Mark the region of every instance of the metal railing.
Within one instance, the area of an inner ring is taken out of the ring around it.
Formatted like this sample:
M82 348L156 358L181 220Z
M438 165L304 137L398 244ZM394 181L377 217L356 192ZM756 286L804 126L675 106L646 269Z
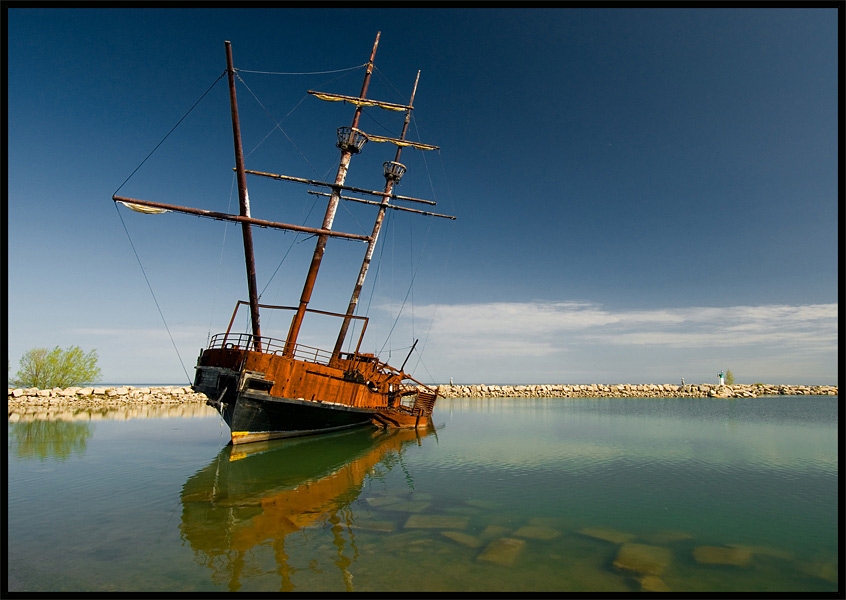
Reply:
M213 335L207 348L255 350L259 348L261 353L283 355L286 341L281 339L244 333L235 333L231 331L239 308L249 303L245 301L238 301L232 315L226 332ZM375 362L378 369L386 373L392 373L427 389L423 394L432 397L432 401L424 400L424 410L432 408L425 405L429 402L433 403L436 396L435 390L374 356L359 354L360 349L369 319L361 316L354 316L350 318L363 321L362 327L356 348L353 352L341 352L339 358L367 362ZM301 344L295 344L292 357L296 359L328 366L333 352ZM347 315L311 309L306 309L307 312L342 318ZM296 311L298 307L292 307L269 305L259 305L260 308ZM409 394L413 388L408 386Z
M278 348L280 342L284 346L285 342L277 339L263 336L256 337L251 334L241 333L232 333L232 327L239 309L242 305L249 306L248 302L242 300L237 302L225 334L219 334L215 336L223 335L222 348L237 338L239 347L248 348L243 342L253 342L252 348L260 352L275 353L281 354ZM348 317L363 322L357 345L354 352L350 356L358 355L369 320L368 317L354 316ZM294 355L297 347L301 347L306 356L315 355L315 360L311 362L317 362L317 357L327 352L306 346L295 345ZM305 312L346 319L347 315L312 309L306 309ZM297 307L280 306L259 304L258 308L279 310L298 311ZM267 349L263 346L267 343L271 344ZM330 358L332 353L328 353Z
M208 348L254 350L256 338L252 334L226 332L214 335L209 342ZM331 352L301 344L294 345L293 358L322 365L328 365L331 358ZM284 354L285 341L261 335L258 339L262 353L280 355Z

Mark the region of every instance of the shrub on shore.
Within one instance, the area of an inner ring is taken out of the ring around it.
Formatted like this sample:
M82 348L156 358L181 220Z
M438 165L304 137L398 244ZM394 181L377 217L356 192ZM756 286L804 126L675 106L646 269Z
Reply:
M100 370L97 366L98 356L95 348L85 354L78 346L71 346L64 350L57 346L52 350L44 348L36 348L28 350L20 359L20 367L14 378L10 379L10 384L19 387L32 387L46 389L58 387L63 388L88 383L96 382L100 376Z

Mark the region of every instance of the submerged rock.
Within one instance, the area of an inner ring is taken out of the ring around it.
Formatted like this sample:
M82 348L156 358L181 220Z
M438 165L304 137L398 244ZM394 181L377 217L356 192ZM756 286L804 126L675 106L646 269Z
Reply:
M821 579L837 585L839 575L837 561L817 561L819 562L805 563L800 566L801 571L813 577Z
M403 502L391 503L381 507L384 510L398 511L416 513L422 512L428 508L431 504L430 502L422 501L412 501L408 502Z
M451 539L465 546L476 548L480 547L484 543L479 538L459 531L442 531L442 535Z
M754 555L759 555L771 557L790 561L795 559L794 555L791 551L783 549L760 545L751 545L730 543L725 545L729 547L747 551Z
M479 534L479 538L486 542L497 538L504 537L512 530L508 528L500 525L489 525Z
M512 566L525 547L526 541L512 538L500 538L489 543L488 545L477 558L477 560L489 562L504 566Z
M373 507L380 507L385 506L389 504L394 504L400 502L401 498L396 497L392 496L379 496L377 497L370 497L366 498L367 503Z
M526 525L514 531L512 535L518 537L535 539L546 540L553 539L561 535L561 532L551 528L532 525Z
M658 577L653 575L648 575L643 577L639 580L641 584L641 590L645 592L667 592L671 591L670 589L664 581Z
M412 542L423 538L427 535L425 532L418 530L412 530L401 533L388 536L384 539L385 547L391 550L394 550L398 548L405 547Z
M371 531L388 532L388 533L393 532L396 526L395 522L388 521L357 520L350 524L350 527L354 529L359 529Z
M613 563L615 567L645 575L660 575L665 571L672 558L672 551L664 547L633 543L625 543L621 547Z
M622 544L635 538L636 535L607 528L596 528L588 527L578 530L578 533L590 537L618 544Z
M464 516L444 515L412 515L405 524L405 528L423 528L446 529L462 529L466 528L469 522L469 518Z
M748 564L752 556L752 552L746 549L739 548L708 546L699 546L694 549L693 554L695 560L701 564L718 564L725 565L744 566Z

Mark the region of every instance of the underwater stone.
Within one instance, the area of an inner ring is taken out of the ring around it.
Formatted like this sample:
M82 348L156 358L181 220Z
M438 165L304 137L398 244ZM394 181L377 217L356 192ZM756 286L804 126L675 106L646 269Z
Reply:
M590 537L618 544L622 544L636 538L633 534L622 532L616 530L604 528L591 528L589 527L578 530L578 533Z
M430 502L421 501L401 502L388 504L382 507L383 510L391 510L416 513L418 512L422 512L428 508L431 504Z
M668 549L663 547L632 543L625 543L621 547L613 563L615 567L647 575L660 575L665 571L672 558L672 552Z
M388 536L384 540L385 546L391 549L394 549L400 547L404 547L426 535L427 534L419 530L414 530Z
M725 545L729 547L747 551L754 555L761 555L790 561L795 559L794 555L791 551L774 547L759 545L749 545L732 543Z
M401 499L397 497L389 496L385 496L383 497L370 497L366 498L367 503L371 506L376 507L385 506L385 505L397 503L401 501Z
M801 571L813 577L837 584L839 575L837 562L833 560L829 562L819 562L805 563L800 566Z
M406 528L424 528L463 529L468 526L469 518L463 516L445 515L411 515L405 525Z
M476 548L481 546L483 542L477 537L457 531L445 531L441 534L461 544L472 548Z
M350 525L351 528L373 531L388 532L393 532L396 526L394 522L390 521L381 521L357 520Z
M640 578L641 590L647 592L667 592L671 591L664 581L658 577L653 575L648 575Z
M477 560L491 562L503 566L511 566L515 561L526 545L525 541L512 538L500 538L489 543L485 549L477 558Z
M752 554L749 550L739 548L735 548L708 546L699 546L694 549L693 554L695 560L701 564L716 564L740 566L744 566L750 561Z
M520 528L513 532L513 536L526 538L546 540L553 539L561 535L561 533L555 529L531 525L527 525Z

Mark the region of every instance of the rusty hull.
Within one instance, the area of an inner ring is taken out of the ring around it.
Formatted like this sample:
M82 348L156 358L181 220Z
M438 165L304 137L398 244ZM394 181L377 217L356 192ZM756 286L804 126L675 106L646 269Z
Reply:
M206 348L198 362L198 374L194 388L210 397L209 404L217 408L230 425L233 444L301 435L308 435L327 430L370 424L385 428L401 428L424 429L431 425L430 417L436 397L435 392L421 392L415 386L404 383L405 373L392 370L371 355L351 355L347 358L334 358L329 365L297 359L286 355L260 352L246 348ZM235 425L233 412L237 403L277 410L280 402L285 402L293 414L311 407L338 414L338 423L325 427L297 428L283 422L277 427L265 425L257 429ZM212 381L206 381L203 374L207 370L215 372Z

